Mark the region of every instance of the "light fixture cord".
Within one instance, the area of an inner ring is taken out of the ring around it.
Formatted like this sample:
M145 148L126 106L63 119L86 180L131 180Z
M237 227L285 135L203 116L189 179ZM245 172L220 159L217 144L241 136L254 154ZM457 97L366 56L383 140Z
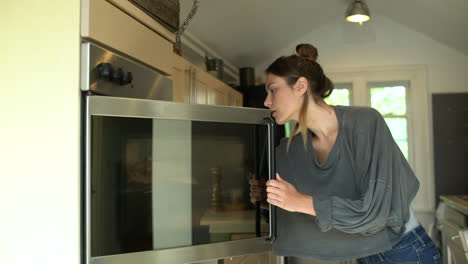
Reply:
M174 44L174 52L180 55L181 53L181 37L185 30L188 25L196 13L199 5L199 0L194 0L193 3L193 5L189 13L184 21L176 33L176 40Z

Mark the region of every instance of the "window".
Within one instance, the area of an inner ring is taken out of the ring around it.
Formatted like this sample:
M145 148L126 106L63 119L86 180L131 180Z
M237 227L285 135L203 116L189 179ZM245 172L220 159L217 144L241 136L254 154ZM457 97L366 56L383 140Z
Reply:
M335 87L333 91L330 96L324 99L327 104L334 105L346 105L346 106L350 105L350 95L352 84L350 83L338 83L334 85Z
M406 100L407 96L408 82L369 82L368 86L370 94L370 102L372 107L380 112L384 118L391 132L393 137L406 159L409 159L408 135L408 126L407 105Z

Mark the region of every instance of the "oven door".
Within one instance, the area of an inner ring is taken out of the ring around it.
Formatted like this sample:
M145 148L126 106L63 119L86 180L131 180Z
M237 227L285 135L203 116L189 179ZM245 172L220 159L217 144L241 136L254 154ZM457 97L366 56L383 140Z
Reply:
M273 123L267 110L187 104L160 101L85 95L84 153L85 191L85 247L86 263L190 263L270 251L275 232L275 211L261 209L249 202L249 178L268 179L274 177Z

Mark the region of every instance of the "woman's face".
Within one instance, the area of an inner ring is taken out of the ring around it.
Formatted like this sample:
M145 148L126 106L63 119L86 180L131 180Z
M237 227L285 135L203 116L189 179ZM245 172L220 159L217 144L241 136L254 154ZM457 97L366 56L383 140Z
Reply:
M300 108L303 100L302 94L297 87L297 83L293 87L289 86L284 78L268 73L266 76L266 86L267 96L264 102L264 105L269 108L276 123L281 125L286 123L291 120L298 120Z

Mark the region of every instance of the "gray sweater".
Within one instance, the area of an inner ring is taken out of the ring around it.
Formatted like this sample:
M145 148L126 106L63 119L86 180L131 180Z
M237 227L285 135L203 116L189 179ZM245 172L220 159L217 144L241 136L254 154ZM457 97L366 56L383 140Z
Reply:
M338 260L358 258L382 252L389 249L398 242L405 230L405 224L410 216L409 207L419 188L419 183L408 163L395 142L382 116L375 109L365 107L334 106L340 127L335 143L326 160L319 165L311 143L312 133L308 135L307 147L304 147L302 137L299 133L292 140L289 152L286 151L287 138L283 139L277 149L276 161L278 174L297 188L299 192L312 196L317 216L291 212L278 208L277 213L277 239L274 244L275 254L283 256L293 256L326 260Z

